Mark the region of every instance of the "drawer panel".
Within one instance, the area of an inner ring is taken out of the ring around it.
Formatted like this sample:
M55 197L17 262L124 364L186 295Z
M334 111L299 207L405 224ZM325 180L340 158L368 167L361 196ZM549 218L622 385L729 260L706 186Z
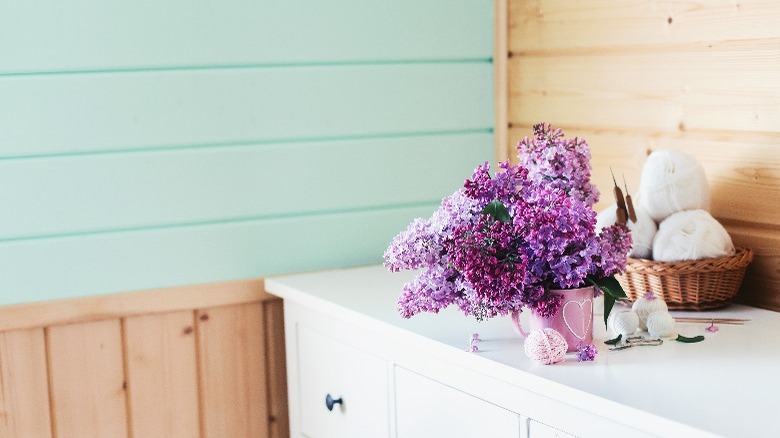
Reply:
M545 424L541 423L537 421L531 420L529 424L529 435L534 438L576 438L575 436L559 430Z
M460 437L465 438L522 438L527 437L526 418L480 399L400 367L395 367L396 419L398 438Z
M334 437L389 437L388 365L385 361L327 336L303 324L297 324L299 393L301 414L301 432L309 438ZM325 399L329 393L333 399L341 399L343 403L335 404L332 411L328 410Z

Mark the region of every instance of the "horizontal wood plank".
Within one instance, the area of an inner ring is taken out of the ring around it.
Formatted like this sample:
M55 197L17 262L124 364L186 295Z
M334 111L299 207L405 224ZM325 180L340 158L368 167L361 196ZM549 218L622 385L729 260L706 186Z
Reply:
M4 208L0 220L0 240L63 234L264 217L423 202L439 199L450 192L466 178L477 164L491 159L492 133L480 133L250 145L233 147L37 159L0 161L0 199Z
M4 2L0 15L0 73L101 69L178 67L182 66L289 63L325 63L382 60L485 58L491 57L491 1L409 0L387 2L380 0L342 0L337 4L315 0L296 1L294 6L287 2L226 0L219 2L191 2L186 0L152 1L106 4L97 0L75 0L45 3L10 0Z
M0 332L0 436L6 438L26 438L31 437L42 438L51 437L51 424L44 328Z
M0 77L0 127L0 158L78 153L156 149L287 140L320 139L404 133L492 129L492 63L486 62L319 66L159 72L153 75L138 73L110 73L95 75L61 75L22 77Z
M92 235L0 243L0 266L4 267L0 280L0 304L12 304L145 289L258 277L281 273L377 263L394 235L404 229L413 217L428 216L439 206L437 202L418 206L342 213L153 230ZM452 190L460 186L460 181Z
M0 306L0 332L11 330L87 322L178 311L204 307L211 307L240 304L270 300L275 298L264 291L263 281L259 279L246 279L157 289L56 300L27 302L13 305Z
M123 360L121 325L119 320L102 321L67 325L47 328L47 346L54 435L58 437L128 437L126 390Z
M736 2L727 0L711 0L689 1L665 0L658 1L634 0L616 2L608 0L573 2L565 0L510 0L510 50L516 54L569 53L585 50L635 52L639 49L646 51L681 48L690 43L717 43L733 40L753 40L780 36L780 28L776 25L780 19L780 3L772 0L744 0Z
M567 56L527 56L511 58L509 63L510 99L510 124L531 125L540 120L552 121L562 125L593 129L614 128L627 129L651 129L671 132L681 130L725 130L745 132L776 132L780 113L780 62L780 38L759 43L748 41L731 43L719 49L660 53L639 52L619 55L593 53Z
M711 212L718 218L780 227L780 133L698 132L676 132L670 133L647 131L593 130L561 126L567 136L584 138L591 148L593 169L592 180L601 190L602 196L597 208L602 208L615 201L610 196L612 184L610 167L619 178L624 174L629 188L636 194L643 165L647 155L653 151L666 149L683 151L695 156L705 169L711 188ZM532 132L530 126L516 126L511 131L511 137L515 143ZM767 200L758 206L755 200ZM511 156L517 156L514 148Z
M780 269L780 228L761 228L751 224L737 223L726 223L725 225L735 243L752 248L755 252L754 260L748 268L737 300L744 303L759 307L780 311Z

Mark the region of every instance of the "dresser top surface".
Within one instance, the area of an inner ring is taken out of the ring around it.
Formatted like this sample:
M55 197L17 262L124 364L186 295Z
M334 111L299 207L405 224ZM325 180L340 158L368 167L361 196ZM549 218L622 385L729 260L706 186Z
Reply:
M405 320L397 313L397 299L403 284L414 276L411 272L389 273L381 265L281 276L266 280L266 289L273 294L389 336L403 337L405 342L446 355L447 359L484 371L495 377L561 401L606 415L634 415L639 422L651 422L639 428L652 428L653 417L699 430L727 436L761 436L776 428L776 410L780 400L780 313L738 305L707 312L671 312L675 317L686 316L748 319L743 325L718 324L719 331L711 334L703 329L709 325L700 323L677 323L677 332L688 337L704 335L706 339L701 343L685 344L667 338L661 346L635 347L620 351L610 351L604 341L609 339L603 321L602 305L597 301L594 318L594 342L599 350L594 362L577 362L576 353L568 353L562 363L547 366L536 363L524 354L523 341L513 330L508 317L479 322L452 307L437 314L421 314ZM471 333L480 334L479 352L466 352Z

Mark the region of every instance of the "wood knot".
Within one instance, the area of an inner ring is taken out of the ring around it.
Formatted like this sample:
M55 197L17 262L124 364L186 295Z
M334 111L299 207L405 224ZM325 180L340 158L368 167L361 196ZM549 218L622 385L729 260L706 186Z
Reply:
M669 19L667 20L668 24L672 24L673 23L673 19L671 16L667 18Z
M205 314L200 315L199 319L202 321L207 321L209 318L208 314L207 314L203 313Z
M192 333L193 333L194 330L192 326L188 326L183 329L183 333L184 335L188 335Z

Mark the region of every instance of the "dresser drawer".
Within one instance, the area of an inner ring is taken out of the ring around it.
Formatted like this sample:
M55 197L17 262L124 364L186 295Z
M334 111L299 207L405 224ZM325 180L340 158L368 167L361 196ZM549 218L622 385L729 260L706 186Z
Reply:
M463 438L527 438L527 419L517 414L403 368L396 367L395 372L396 422L398 438L458 437Z
M299 397L300 403L301 433L310 438L339 437L389 437L388 362L332 338L302 324L297 324ZM329 411L326 401L327 396L336 401Z
M559 430L547 425L534 420L531 420L529 424L529 436L535 438L576 438L575 436Z

